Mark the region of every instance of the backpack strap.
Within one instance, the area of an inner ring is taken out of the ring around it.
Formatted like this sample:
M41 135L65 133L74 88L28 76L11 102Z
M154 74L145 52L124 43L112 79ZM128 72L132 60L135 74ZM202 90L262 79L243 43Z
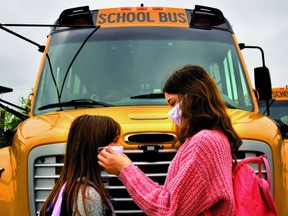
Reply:
M270 188L270 184L271 178L270 173L270 169L268 161L266 155L262 155L261 157L263 160L265 166L267 177L267 181L269 185L269 189Z
M270 187L270 169L269 164L267 158L268 157L264 154L265 155L251 157L245 158L239 162L237 162L233 170L233 177L234 175L240 167L241 165L246 164L253 163L257 163L258 165L258 175L260 178L264 178L262 176L262 163L264 164L267 176L267 181Z
M52 212L51 216L60 216L62 203L63 195L64 190L66 186L66 181L61 188L60 192L57 199Z

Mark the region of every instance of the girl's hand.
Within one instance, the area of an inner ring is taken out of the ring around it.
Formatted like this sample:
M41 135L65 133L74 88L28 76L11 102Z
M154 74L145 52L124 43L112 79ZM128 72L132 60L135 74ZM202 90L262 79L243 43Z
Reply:
M124 154L121 154L115 151L110 147L108 147L108 150L104 149L99 153L97 157L98 159L98 164L104 168L104 170L110 174L119 175L122 169L131 164L132 164L131 160Z

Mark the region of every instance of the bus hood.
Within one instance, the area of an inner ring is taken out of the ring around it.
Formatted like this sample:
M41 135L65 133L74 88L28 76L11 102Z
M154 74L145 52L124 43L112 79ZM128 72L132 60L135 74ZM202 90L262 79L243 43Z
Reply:
M89 109L82 109L56 112L32 117L23 122L18 128L13 141L21 145L32 147L43 144L50 143L65 142L68 134L69 128L72 122L76 117L84 114L93 115L106 115L111 117L120 123L122 128L122 136L126 136L127 134L144 133L173 133L174 126L168 115L169 107L159 106L145 106L136 108L131 106L132 107L116 107ZM279 138L277 132L278 129L272 120L268 122L266 117L258 113L248 112L241 110L234 109L227 111L231 117L234 128L242 139L253 139L261 137L262 141L274 140ZM272 130L275 133L271 133Z

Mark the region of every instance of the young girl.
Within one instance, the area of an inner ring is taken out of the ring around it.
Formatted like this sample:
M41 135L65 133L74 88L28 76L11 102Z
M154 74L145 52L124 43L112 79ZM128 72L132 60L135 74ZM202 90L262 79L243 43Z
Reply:
M241 140L233 128L224 103L215 83L205 70L201 67L193 65L187 65L173 73L166 82L163 89L167 103L171 108L169 115L177 125L178 129L178 137L180 144L178 151L170 164L164 185L162 186L153 181L148 177L126 157L110 149L110 151L102 151L98 156L99 164L109 173L117 175L122 182L126 187L129 193L138 206L149 216L155 215L164 216L172 215L179 216L187 216L200 215L209 211L211 215L234 215L235 206L232 182L232 155L241 145Z
M121 129L119 124L111 118L106 116L96 116L84 115L75 119L72 123L68 136L64 161L64 165L59 178L49 196L43 206L40 213L41 216L51 215L55 215L57 210L59 215L115 215L114 210L110 202L108 193L103 184L101 177L101 172L102 168L98 165L96 157L98 153L98 147L102 147L110 145L118 145L117 143Z

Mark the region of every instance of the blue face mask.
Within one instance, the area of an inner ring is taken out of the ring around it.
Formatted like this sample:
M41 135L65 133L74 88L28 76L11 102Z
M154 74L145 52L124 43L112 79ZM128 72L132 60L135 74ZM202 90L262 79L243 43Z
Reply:
M176 125L181 126L182 111L181 111L180 107L180 103L177 103L168 113L168 114L172 120L174 122L175 122Z

